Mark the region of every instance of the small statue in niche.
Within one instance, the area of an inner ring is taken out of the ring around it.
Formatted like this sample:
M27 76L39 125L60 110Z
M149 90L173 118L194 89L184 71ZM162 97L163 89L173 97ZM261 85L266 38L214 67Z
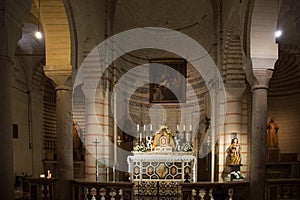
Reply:
M272 117L268 123L267 128L267 146L269 147L278 148L278 132L279 128L273 117Z
M240 153L241 149L240 145L238 141L238 138L233 138L230 145L226 151L228 154L228 166L232 167L231 168L231 171L229 175L231 178L232 179L243 179L243 177L240 171L241 161L242 160L241 155Z
M80 142L80 128L78 124L73 121L72 127L73 143L73 149L74 149L78 150L79 148L81 143Z
M241 158L240 149L241 149L239 144L238 142L238 138L233 138L230 145L227 150L226 152L229 154L229 160L228 165L231 166L240 166L241 164Z
M81 134L81 129L78 123L73 121L72 129L73 141L73 159L76 160L84 160L84 156L85 152L84 146L80 138L82 133Z

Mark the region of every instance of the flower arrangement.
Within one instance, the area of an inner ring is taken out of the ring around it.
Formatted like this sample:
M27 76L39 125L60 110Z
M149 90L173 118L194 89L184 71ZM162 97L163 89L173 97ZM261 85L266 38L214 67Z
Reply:
M186 152L190 152L193 151L193 146L190 144L183 144L182 149L182 151Z
M146 152L147 150L147 148L146 147L141 145L138 145L136 146L132 149L136 152Z

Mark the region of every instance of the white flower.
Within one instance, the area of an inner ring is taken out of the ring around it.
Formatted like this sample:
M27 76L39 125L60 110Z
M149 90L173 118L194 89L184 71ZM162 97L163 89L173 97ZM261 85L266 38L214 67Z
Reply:
M185 144L182 146L182 150L185 152L189 152L193 151L193 146L190 144Z
M148 149L144 146L139 145L135 146L133 150L136 152L146 152L147 150Z

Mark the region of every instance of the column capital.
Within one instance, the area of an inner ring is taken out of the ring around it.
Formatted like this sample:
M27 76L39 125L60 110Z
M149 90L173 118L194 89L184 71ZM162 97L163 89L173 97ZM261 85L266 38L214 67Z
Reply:
M267 90L269 86L269 82L272 76L273 72L273 70L271 69L254 69L253 72L253 82L251 86L252 91L253 90L260 89L265 89Z
M69 85L57 85L55 88L56 91L60 90L71 91L72 89L73 88Z
M244 93L246 89L246 85L244 84L231 84L225 83L226 92L227 96L227 98L241 98Z
M71 85L71 84L72 66L44 66L44 71L46 76L52 80L56 88L61 88L61 86L66 86Z

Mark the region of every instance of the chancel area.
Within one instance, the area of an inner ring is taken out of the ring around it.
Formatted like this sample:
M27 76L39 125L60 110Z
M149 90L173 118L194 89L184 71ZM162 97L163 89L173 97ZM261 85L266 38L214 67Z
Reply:
M82 1L60 0L7 0L0 4L0 83L1 142L0 149L0 199L104 200L170 199L189 200L195 199L224 200L300 200L300 109L299 105L300 97L300 2L293 0L233 0L229 1L193 0L96 0Z

